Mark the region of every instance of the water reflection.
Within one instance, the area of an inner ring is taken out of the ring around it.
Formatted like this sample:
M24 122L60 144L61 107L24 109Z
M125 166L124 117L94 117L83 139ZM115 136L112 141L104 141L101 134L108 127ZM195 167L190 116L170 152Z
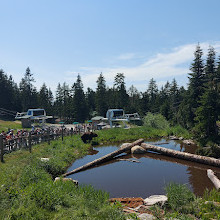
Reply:
M116 159L110 161L103 164L79 173L74 174L70 177L79 180L80 184L90 184L98 189L102 189L109 192L111 197L146 197L153 194L163 194L165 185L171 182L175 182L189 185L193 192L198 195L202 195L205 189L206 188L213 189L213 185L208 178L205 171L210 168L214 170L219 178L220 176L220 168L217 168L201 164L183 160L153 153L147 153L142 155L135 155L135 158L139 160L141 163L119 160L117 159L131 159L133 155L128 155L124 154ZM94 148L93 154L88 155L83 158L76 161L68 170L69 171L103 156L118 149L118 146L106 146ZM167 140L161 139L163 140L157 141L158 145L164 147L185 152L194 153L197 146L188 146L176 141L168 141L170 143L166 144Z

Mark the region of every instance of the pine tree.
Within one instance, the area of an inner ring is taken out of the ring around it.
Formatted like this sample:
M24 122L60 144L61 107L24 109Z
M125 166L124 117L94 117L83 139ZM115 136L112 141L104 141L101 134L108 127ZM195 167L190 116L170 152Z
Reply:
M75 120L76 121L80 122L84 122L88 117L89 113L88 111L88 107L86 102L85 95L83 90L83 86L80 75L78 73L77 79L72 88L73 90L73 101L74 107L73 116Z
M20 86L21 98L22 110L25 111L30 108L34 108L38 106L37 99L37 93L36 89L33 85L32 83L35 82L35 81L29 67L26 70L24 77L21 79Z
M139 112L140 110L140 94L137 89L137 88L132 85L131 86L128 90L129 100L128 112L132 113Z
M159 94L158 87L155 80L152 78L149 83L147 91L149 98L149 102L150 112L159 112L159 104L158 102L159 98Z
M188 116L185 117L189 119L188 125L189 124L191 128L192 127L194 126L195 118L195 113L199 105L200 98L202 95L204 91L204 66L202 56L203 56L203 52L199 44L198 44L194 53L194 59L190 69L193 72L189 73L189 95L188 100L190 108L187 112Z
M52 114L52 110L53 96L51 90L47 88L46 84L44 83L40 89L38 96L38 100L39 106L40 108L44 108L49 116L50 113L51 114Z
M171 86L169 82L167 80L167 82L164 86L163 88L163 85L159 93L160 112L164 117L166 117L167 120L170 120L172 117L171 110L170 93Z
M105 116L106 113L108 108L107 105L107 101L106 86L106 82L104 77L102 73L101 73L98 78L96 82L97 84L96 92L96 96L95 101L97 114L101 116Z
M126 109L128 105L129 97L126 91L125 82L125 77L123 73L117 73L114 80L115 97L116 101L116 106L114 107L119 108L121 108L126 110Z
M216 75L216 70L215 51L213 47L210 47L208 51L207 59L205 69L205 76L204 93L203 93L199 102L200 106L198 108L196 112L196 122L195 130L199 138L204 140L205 139L209 140L207 139L215 140L218 134L218 130L217 123L219 112L219 108L218 101L220 97L219 98L219 93L217 88Z
M63 93L62 88L59 82L56 90L56 94L54 106L54 111L55 115L59 117L61 119L63 115L62 113L63 99Z
M96 105L95 101L97 100L95 100L96 96L95 98L96 93L90 88L87 88L87 90L86 95L85 95L88 108L89 114L89 116L90 118L94 116L94 113L96 109L95 106L96 106L95 103Z

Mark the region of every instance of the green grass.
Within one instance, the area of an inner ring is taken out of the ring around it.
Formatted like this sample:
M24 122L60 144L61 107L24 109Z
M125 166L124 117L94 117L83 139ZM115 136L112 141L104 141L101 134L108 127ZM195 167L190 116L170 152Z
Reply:
M71 182L64 182L62 181L54 183L53 178L60 175L65 172L68 166L76 159L86 154L90 145L85 144L81 141L80 136L71 137L65 137L63 144L60 140L51 142L51 146L45 143L34 146L31 154L26 150L20 150L4 156L5 163L0 163L0 219L86 219L126 219L122 211L116 207L109 204L108 199L109 198L108 193L96 190L90 186L83 186L77 187ZM48 157L51 159L47 162L43 162L39 159L42 157Z
M8 131L8 129L22 129L22 126L20 121L8 121L0 120L0 132L4 131Z
M108 143L112 142L133 141L141 138L148 139L166 137L170 135L175 135L180 137L181 136L185 138L190 138L190 133L186 130L181 127L182 126L169 127L166 129L159 129L143 126L139 127L136 127L128 129L118 128L114 128L106 130L97 131L98 135L99 136L93 140L94 144Z
M44 143L33 146L31 155L27 150L20 150L4 155L4 163L0 163L0 219L98 219L127 219L118 205L110 205L108 201L108 193L102 191L96 190L91 186L83 186L77 187L71 182L53 182L54 178L64 173L69 165L75 160L87 154L88 150L91 146L90 144L84 144L81 140L79 135L71 137L65 137L64 142L60 140L55 141L51 141L51 145ZM220 219L220 213L219 206L212 202L220 202L220 194L215 190L210 192L206 192L203 198L198 198L190 192L185 185L169 184L166 189L168 197L168 203L162 212L161 207L155 207L153 211L156 217L161 217L183 219L195 219L195 217L203 219L208 219L212 218L216 219ZM94 143L127 142L142 138L148 139L151 138L158 138L170 135L181 136L185 138L189 138L190 134L179 126L163 129L156 129L143 126L129 129L116 128L97 132L99 136L93 141ZM47 162L41 162L40 157L47 157L51 159ZM206 203L206 201L211 201L211 203Z
M184 220L197 219L220 219L220 192L214 189L211 191L207 190L202 198L197 197L190 191L186 185L184 185L173 183L169 183L165 188L166 194L167 192L168 201L164 207L162 208L158 206L154 206L152 209L153 214L159 219L180 219Z

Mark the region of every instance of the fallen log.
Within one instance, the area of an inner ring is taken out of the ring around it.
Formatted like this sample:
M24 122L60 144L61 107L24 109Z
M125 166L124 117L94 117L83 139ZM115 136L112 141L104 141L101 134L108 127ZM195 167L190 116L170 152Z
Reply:
M133 162L140 163L140 161L132 159L117 159L115 160L124 161Z
M155 152L163 154L169 156L179 158L185 160L196 162L213 166L220 167L220 160L210 157L202 156L189 153L182 152L165 148L152 145L144 143L142 143L141 146L146 149L146 150Z
M208 169L207 171L207 175L214 185L217 190L219 190L220 188L220 181L215 175L213 171L214 170Z
M169 144L169 142L164 142L160 143L152 143L155 145L162 145ZM150 142L149 144L151 144Z
M137 145L139 145L144 142L144 139L140 139L119 149L100 158L86 164L85 165L75 169L69 172L62 175L64 177L68 176L73 174L84 170L91 167L95 166L99 164L107 161L112 159L116 156L129 150L134 146Z

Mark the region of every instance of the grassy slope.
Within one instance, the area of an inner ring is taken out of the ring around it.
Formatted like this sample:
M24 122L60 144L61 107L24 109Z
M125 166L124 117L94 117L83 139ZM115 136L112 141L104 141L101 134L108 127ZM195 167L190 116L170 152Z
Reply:
M7 131L9 129L22 129L22 126L20 121L8 121L0 120L0 132L5 131Z
M86 154L90 145L83 144L79 136L65 138L64 143L60 141L53 141L50 146L46 143L34 146L32 154L25 150L17 151L4 156L5 163L0 163L0 219L125 219L124 214L115 206L108 205L108 194L104 192L95 190L91 186L79 187L75 187L71 182L63 182L53 183L53 178L62 174L71 163L76 159ZM176 187L170 186L174 189L168 192L169 202L165 210L166 216L175 217L179 219L190 219L189 215L206 218L205 215L214 216L219 216L219 209L213 214L213 205L206 205L204 201L208 200L220 202L219 193L214 191L203 199L194 199L195 197L190 195L184 200L191 205L184 208L185 203L180 206L178 199L185 195L184 190L176 190ZM99 136L95 141L102 143L134 140L140 138L153 138L170 135L176 135L186 137L190 136L186 131L179 127L170 128L166 131L140 127L127 130L118 128L109 130L99 131ZM50 162L42 162L38 159L42 157L50 157ZM160 215L160 208L155 207L154 212L155 216ZM175 202L180 207L178 211L174 206Z
M136 140L140 138L150 139L151 138L155 138L166 137L170 135L182 136L182 137L186 138L190 138L190 134L186 130L179 126L171 127L165 130L160 129L156 129L142 126L143 127L139 127L128 129L117 128L106 130L102 130L97 132L99 136L94 140L100 143L116 142L127 141L131 141Z
M33 147L33 153L31 154L25 150L20 150L4 156L5 163L0 163L0 219L124 219L124 215L120 210L113 206L110 206L108 202L108 194L104 192L95 190L91 186L77 187L71 182L63 182L53 183L52 177L56 177L65 171L68 166L74 160L86 154L89 145L83 144L79 136L65 138L63 145L61 141L53 141L50 146L45 143ZM51 158L49 162L41 162L39 158L46 157Z

